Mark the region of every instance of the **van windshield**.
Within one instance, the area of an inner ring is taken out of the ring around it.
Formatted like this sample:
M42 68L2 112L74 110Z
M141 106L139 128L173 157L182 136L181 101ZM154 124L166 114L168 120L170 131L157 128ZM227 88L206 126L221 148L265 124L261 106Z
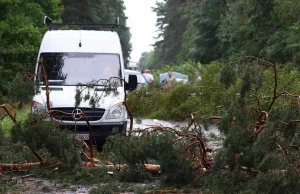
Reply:
M119 55L115 54L75 53L41 53L40 58L43 62L49 82L49 85L71 85L84 84L89 83L93 81L103 80L107 80L111 77L121 77L121 72ZM42 69L39 65L38 70L38 78L40 82L44 82L44 77L40 75L42 75ZM103 85L100 83L106 83L108 82L99 81L98 84ZM119 81L121 85L121 81Z

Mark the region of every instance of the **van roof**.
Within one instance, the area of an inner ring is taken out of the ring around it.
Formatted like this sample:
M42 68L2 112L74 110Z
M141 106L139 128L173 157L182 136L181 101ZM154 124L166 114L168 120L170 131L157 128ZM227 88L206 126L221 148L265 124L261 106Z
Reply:
M119 36L116 32L106 31L81 30L55 30L53 31L47 31L44 36L40 48L40 53L47 52L79 52L100 53L116 53L122 55L122 53Z

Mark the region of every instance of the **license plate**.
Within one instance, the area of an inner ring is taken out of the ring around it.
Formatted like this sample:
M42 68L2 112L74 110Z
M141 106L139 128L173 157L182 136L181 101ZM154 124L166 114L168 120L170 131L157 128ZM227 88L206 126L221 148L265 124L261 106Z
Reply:
M89 140L89 134L77 134L75 135L76 139L83 140Z

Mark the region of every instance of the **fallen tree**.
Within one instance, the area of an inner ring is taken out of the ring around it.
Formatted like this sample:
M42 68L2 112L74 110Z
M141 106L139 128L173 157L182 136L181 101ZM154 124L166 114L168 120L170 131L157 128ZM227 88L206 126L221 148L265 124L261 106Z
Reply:
M300 190L299 175L300 166L299 149L300 142L299 121L300 114L299 103L300 96L295 94L290 80L285 79L294 70L278 69L277 64L252 57L248 57L241 61L225 64L222 69L216 65L208 68L215 68L215 75L210 70L207 78L203 75L203 88L212 86L218 88L214 91L199 89L192 94L186 95L187 91L193 91L194 86L186 86L184 94L176 99L176 103L181 102L182 98L189 98L188 103L195 105L192 100L196 98L198 103L205 99L210 99L208 107L215 106L214 111L208 112L214 116L201 115L199 110L192 114L192 118L188 127L178 129L162 126L154 126L141 130L137 129L129 131L131 135L125 136L120 134L109 138L104 148L105 153L111 153L110 163L99 161L93 156L89 145L73 138L67 133L58 137L58 131L54 123L45 125L38 119L30 119L25 122L16 124L14 132L18 138L22 137L28 148L39 153L42 159L48 158L44 163L54 158L56 162L51 161L53 166L59 160L66 166L75 167L72 162L78 159L79 165L83 164L87 167L102 167L118 173L123 181L136 181L149 180L149 176L160 180L165 183L172 183L176 185L189 184L197 185L202 184L201 188L218 193L235 193L242 192L255 193L259 192L268 193L282 193L287 192L294 193ZM211 148L206 146L207 139L202 132L209 123L214 123L225 136L224 147L216 152ZM177 117L181 110L189 111L189 105L173 104L171 114ZM169 98L173 100L184 85L174 87L175 92L170 91L161 102ZM154 102L157 97L156 93L148 93L142 90L148 96L142 96L144 100L153 95L155 99L149 99L145 104ZM209 79L216 79L220 77L221 83L217 84ZM14 164L3 163L3 167L13 167ZM15 118L14 113L8 113L6 117ZM206 103L202 104L204 110L208 110ZM164 103L168 106L172 105L170 101ZM41 137L42 139L32 139L32 137ZM295 75L291 81L297 80ZM134 114L137 107L133 107ZM216 153L214 158L211 152ZM48 147L52 149L45 152ZM33 136L28 136L29 132Z
M175 129L158 125L143 129L136 129L132 131L130 136L117 136L119 135L109 137L103 151L114 153L118 159L116 163L124 163L128 164L127 176L136 177L132 174L142 174L142 171L145 170L156 176L160 175L162 180L165 182L169 182L181 184L190 183L195 181L197 177L205 174L212 168L212 156L206 153L214 151L205 145L206 140L202 133L200 124L193 119L185 129ZM150 161L159 165L149 164ZM144 166L143 169L139 167Z
M286 77L280 75L278 71L278 65L274 62L270 62L259 59L255 57L246 57L244 60L226 64L221 73L221 81L228 90L232 90L236 88L237 95L231 97L232 103L225 105L219 127L220 131L225 134L224 147L222 151L217 154L214 160L214 169L210 180L214 180L213 187L218 191L233 193L237 192L268 193L282 193L287 192L293 193L300 189L299 184L300 177L298 172L300 168L299 157L299 150L295 146L299 140L299 133L298 118L300 117L298 104L295 103L295 99L299 98L299 95L291 95L284 89ZM236 78L227 77L226 72L234 72ZM287 70L281 69L283 74L293 70ZM224 172L224 165L227 169ZM223 96L224 99L229 96Z

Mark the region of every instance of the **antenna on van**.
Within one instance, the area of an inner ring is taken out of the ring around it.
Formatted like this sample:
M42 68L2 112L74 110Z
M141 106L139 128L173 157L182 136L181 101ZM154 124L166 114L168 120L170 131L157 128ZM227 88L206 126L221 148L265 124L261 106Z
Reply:
M51 31L52 30L57 30L59 26L60 27L77 27L82 28L86 27L91 28L98 28L96 27L108 28L112 31L114 31L114 29L119 27L120 23L120 21L119 17L116 17L115 23L107 24L84 24L80 23L76 24L77 23L72 24L62 23L52 23L52 19L47 16L45 16L44 19L44 24L48 25Z

